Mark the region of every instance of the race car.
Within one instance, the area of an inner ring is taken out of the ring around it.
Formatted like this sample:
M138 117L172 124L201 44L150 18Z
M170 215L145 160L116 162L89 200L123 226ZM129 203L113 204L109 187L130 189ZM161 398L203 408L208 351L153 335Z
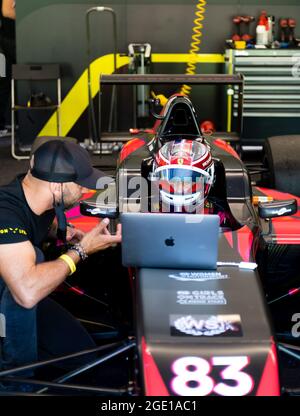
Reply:
M293 270L293 278L286 277L284 284L278 285L280 279L278 267L274 274L274 259L281 262L280 275L287 274L286 262L297 259L299 235L298 198L288 194L260 187L252 189L249 173L236 151L220 138L204 137L200 130L196 113L190 100L183 96L175 96L170 99L160 115L155 131L135 137L124 146L120 154L116 178L116 188L111 184L107 195L114 194L116 199L110 197L110 206L101 203L98 197L81 203L81 212L86 215L107 216L113 217L134 207L134 212L181 212L192 216L199 208L204 215L218 214L220 218L220 229L218 266L216 271L157 269L141 268L132 272L136 325L136 339L139 356L139 379L142 393L148 395L221 395L225 396L260 395L279 395L282 391L283 383L279 376L278 349L276 343L279 338L272 327L277 324L269 316L270 309L266 303L276 304L276 298L296 296L297 266ZM172 178L180 176L183 168L184 176L191 180L185 193L183 187L176 191ZM147 180L149 186L137 198L136 189L142 188L143 180ZM202 190L197 187L195 177L202 178ZM159 192L153 192L153 181L158 183ZM281 334L281 340L287 341L286 334ZM186 206L195 208L191 213ZM275 306L273 317L277 317Z
M219 215L218 259L215 269L123 267L120 246L92 256L78 268L78 272L54 293L53 297L71 311L86 327L99 346L97 350L99 355L88 364L43 384L38 393L52 392L65 394L69 391L85 394L105 395L188 396L278 396L283 393L298 394L297 375L287 379L291 369L297 374L300 356L297 352L297 315L294 302L297 298L299 229L298 198L283 192L252 186L249 172L235 149L219 138L202 134L196 112L189 98L180 94L170 98L160 114L155 114L158 120L152 130L139 132L121 149L115 176L103 184L104 190L87 196L78 206L68 212L68 221L86 231L105 216L110 218L111 233L124 213L159 215ZM101 363L101 371L89 373ZM288 330L293 325L293 333Z

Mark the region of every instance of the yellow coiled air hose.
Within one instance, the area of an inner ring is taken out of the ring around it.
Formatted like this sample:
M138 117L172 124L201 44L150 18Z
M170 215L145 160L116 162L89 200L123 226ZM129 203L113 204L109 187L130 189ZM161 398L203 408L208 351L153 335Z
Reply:
M194 23L192 39L189 52L190 56L189 62L187 63L186 74L190 74L192 75L196 73L197 55L200 49L203 25L202 23L205 18L206 4L207 4L205 0L200 0L196 6ZM184 84L181 88L180 93L184 95L189 95L191 91L192 87L189 85Z
M205 18L206 4L207 4L205 0L198 0L198 4L196 6L194 23L192 39L189 52L190 57L189 58L189 62L187 63L186 74L195 74L196 72L197 55L200 49L203 25L202 22ZM162 93L157 95L151 90L152 97L160 100L160 105L164 106L168 100ZM183 84L179 93L183 95L189 95L192 89L190 85Z

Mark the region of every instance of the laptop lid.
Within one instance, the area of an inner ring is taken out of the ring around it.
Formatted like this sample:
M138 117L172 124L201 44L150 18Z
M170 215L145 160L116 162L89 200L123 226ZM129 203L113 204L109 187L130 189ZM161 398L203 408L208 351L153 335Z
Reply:
M124 266L155 268L202 269L216 269L218 253L219 223L219 215L214 215L159 213L121 213L122 233L122 262Z

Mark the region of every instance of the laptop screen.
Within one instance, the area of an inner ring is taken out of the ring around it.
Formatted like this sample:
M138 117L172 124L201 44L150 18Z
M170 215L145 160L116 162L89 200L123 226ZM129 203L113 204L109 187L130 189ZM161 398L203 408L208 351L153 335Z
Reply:
M122 233L122 262L124 266L155 268L198 269L216 269L218 253L219 223L219 215L213 215L159 213L121 213Z

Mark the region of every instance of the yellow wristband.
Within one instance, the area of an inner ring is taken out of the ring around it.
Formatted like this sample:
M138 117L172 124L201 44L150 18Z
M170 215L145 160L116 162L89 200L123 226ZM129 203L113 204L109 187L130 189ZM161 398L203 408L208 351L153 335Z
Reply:
M70 272L69 275L72 275L76 270L76 265L72 258L68 255L64 254L60 256L59 259L63 260L69 267L70 268Z

